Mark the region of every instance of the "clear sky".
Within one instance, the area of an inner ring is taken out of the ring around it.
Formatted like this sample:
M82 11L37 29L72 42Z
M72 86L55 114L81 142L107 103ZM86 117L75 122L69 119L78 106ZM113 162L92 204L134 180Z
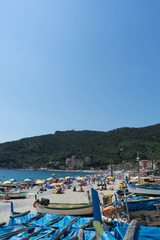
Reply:
M0 142L16 140L26 137L37 136L47 134L52 134L57 130L90 130L107 131L122 127L142 127L159 123L160 115L160 0L153 0L77 0L7 0L0 2Z

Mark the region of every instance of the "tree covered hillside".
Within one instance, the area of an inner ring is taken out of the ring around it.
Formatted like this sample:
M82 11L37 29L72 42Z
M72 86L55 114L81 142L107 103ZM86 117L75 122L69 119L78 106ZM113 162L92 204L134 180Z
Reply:
M137 150L138 151L141 159L149 159L156 160L160 159L160 124L155 125L141 128L121 128L107 132L89 131L63 131L65 132L58 131L53 134L21 139L17 141L7 142L0 145L0 167L9 168L26 168L32 166L35 168L45 167L52 168L57 168L61 165L65 166L65 161L66 157L70 157L75 154L78 158L91 157L91 164L88 166L106 168L109 163L120 163L124 160L134 162L136 161Z

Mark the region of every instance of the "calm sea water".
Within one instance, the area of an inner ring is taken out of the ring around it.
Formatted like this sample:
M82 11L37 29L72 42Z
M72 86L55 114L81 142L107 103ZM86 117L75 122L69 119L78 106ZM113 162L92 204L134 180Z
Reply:
M52 176L52 174L56 174L56 177L65 177L69 176L73 177L80 176L90 175L91 173L86 172L82 172L74 171L76 172L70 171L41 171L21 170L14 170L0 169L0 179L2 182L6 180L12 179L13 178L17 180L17 181L22 180L26 179L24 178L32 177L34 180L39 179L46 179Z

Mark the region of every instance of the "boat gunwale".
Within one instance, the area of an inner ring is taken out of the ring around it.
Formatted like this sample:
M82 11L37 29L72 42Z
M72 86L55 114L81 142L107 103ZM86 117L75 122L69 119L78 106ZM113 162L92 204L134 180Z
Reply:
M76 209L81 209L88 208L92 207L92 205L88 203L81 203L84 205L77 207L75 206L77 205L81 205L79 204L63 204L63 203L60 205L66 205L66 206L70 205L74 205L75 207L68 208L62 207L52 207L41 205L41 204L37 202L37 205L40 205L38 206L45 209L58 210L68 210L68 211ZM59 205L61 203L52 203L50 204L55 204Z
M0 194L2 194L6 195L7 194L12 195L16 195L19 194L17 195L21 194L25 194L23 193L27 194L27 192L9 192L5 191L7 192L0 192Z
M149 186L147 187L146 185L146 187L143 185L139 186L141 185L136 185L129 183L127 184L130 186L136 188L150 190L160 190L160 187L155 187Z
M131 200L127 199L127 203L143 202L150 201L160 200L160 197L153 197L155 198L147 199L143 199Z

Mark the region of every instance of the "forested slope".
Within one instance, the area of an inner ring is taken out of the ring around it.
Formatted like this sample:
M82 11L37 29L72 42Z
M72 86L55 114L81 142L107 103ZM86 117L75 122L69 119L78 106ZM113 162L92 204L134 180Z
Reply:
M63 131L65 132L58 131L53 134L21 139L17 141L7 142L0 145L0 167L9 168L23 168L31 166L35 168L45 167L52 168L57 168L61 165L65 166L65 161L66 157L70 157L75 154L78 158L91 157L91 162L90 166L97 167L106 168L107 164L111 163L120 163L124 160L135 162L137 153L138 150L141 159L152 159L156 160L160 158L160 124L141 128L121 128L106 132L90 131ZM56 164L58 160L58 165Z

